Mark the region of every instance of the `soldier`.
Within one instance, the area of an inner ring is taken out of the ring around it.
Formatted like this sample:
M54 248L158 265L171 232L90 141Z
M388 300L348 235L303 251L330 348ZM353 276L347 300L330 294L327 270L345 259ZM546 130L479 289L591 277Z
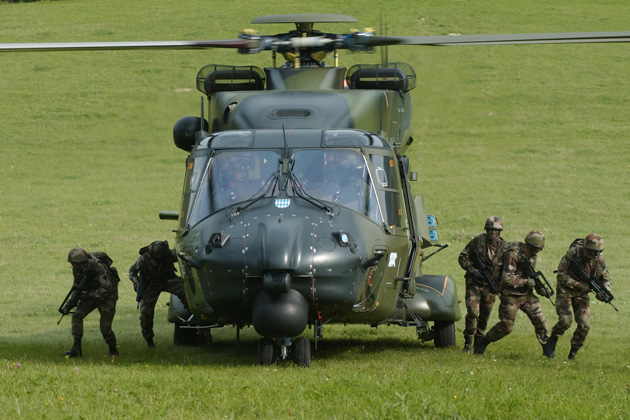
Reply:
M486 232L477 236L470 241L459 255L458 263L466 272L465 276L466 286L466 301L467 313L465 317L465 325L464 334L465 344L463 349L464 353L470 353L473 340L473 337L483 336L495 301L495 296L490 286L484 279L478 268L474 267L470 257L471 252L476 252L489 273L493 272L496 261L500 260L507 244L500 235L503 228L501 219L493 216L486 220L484 228Z
M143 337L150 348L155 348L153 326L154 312L160 293L164 291L175 295L187 306L181 278L175 274L174 264L177 260L175 250L170 249L167 241L156 241L141 249L139 259L129 268L129 277L140 299L140 321Z
M552 329L550 337L545 347L546 352L553 358L558 338L571 326L572 308L577 326L571 341L571 348L568 356L568 360L574 360L577 353L583 345L590 328L590 307L588 294L592 290L588 283L579 281L577 275L571 271L570 266L571 262L575 262L588 276L597 278L609 291L611 287L611 278L605 263L605 259L602 253L604 247L602 237L592 232L583 240L575 240L559 263L557 274L557 282L556 311L559 319ZM597 300L603 300L602 296L596 294Z
M538 252L544 248L544 235L538 231L530 231L525 239L525 243L520 242L513 245L505 252L503 259L503 268L501 276L501 302L499 308L499 322L492 327L485 337L481 336L475 341L474 354L483 354L488 344L499 340L513 331L516 312L520 309L527 314L534 327L539 342L544 347L549 335L546 320L542 312L539 299L532 293L536 283L533 278L528 278L523 264L518 262L524 257L534 269ZM537 289L538 294L542 292Z
M68 255L68 261L72 265L74 281L74 287L78 287L83 279L87 277L87 285L81 293L80 298L72 318L72 335L74 339L74 343L71 349L62 355L72 357L78 357L82 356L81 342L83 334L83 319L96 308L100 314L100 331L109 348L109 356L119 355L116 345L116 338L112 328L112 323L115 315L118 296L118 283L119 279L115 268L109 266L112 260L102 253L109 262L105 263L92 254L88 254L83 248L73 248Z

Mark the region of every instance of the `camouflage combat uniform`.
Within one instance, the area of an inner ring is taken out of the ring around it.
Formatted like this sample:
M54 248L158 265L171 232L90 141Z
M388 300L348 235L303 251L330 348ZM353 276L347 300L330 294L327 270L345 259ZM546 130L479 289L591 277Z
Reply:
M499 320L486 335L486 343L496 342L513 331L515 316L519 309L526 313L535 329L536 336L541 345L545 344L549 336L547 323L542 311L539 299L533 294L533 290L528 285L528 279L523 272L523 268L518 265L519 258L526 257L524 244L520 242L510 247L504 255L503 263L501 301L499 308ZM533 269L536 263L536 255L528 258Z
M72 317L72 335L76 342L81 340L84 331L83 324L83 319L95 309L98 309L100 316L100 330L105 341L111 349L116 349L116 338L112 328L112 324L116 310L116 303L118 299L118 284L119 278L105 263L96 258L89 253L86 267L82 269L73 266L74 287L78 287L84 277L87 276L88 285L86 289L88 293L89 299L79 301Z
M472 265L470 257L471 250L475 249L486 267L492 272L494 268L496 261L500 259L506 248L506 243L502 237L496 243L492 244L487 233L482 233L471 240L460 254L458 261L460 265L466 272L465 276L466 290L465 300L467 309L467 313L465 317L465 328L463 333L467 344L475 335L483 335L486 329L488 320L492 310L495 300L495 296L491 291L489 285L481 279Z
M570 327L573 310L577 327L571 340L571 347L576 350L582 347L590 328L590 307L588 294L591 290L590 284L577 281L577 276L569 271L569 261L576 261L590 277L597 277L610 291L611 279L605 261L604 255L600 253L593 259L587 259L582 239L572 244L558 266L557 283L556 311L559 319L552 329L551 333L555 341Z
M143 338L146 340L150 347L154 347L153 340L154 335L153 328L154 312L157 301L161 292L167 292L175 295L181 300L184 305L187 305L181 278L175 274L174 262L178 261L174 250L169 250L167 242L161 242L161 244L166 244L164 252L154 252L151 250L141 254L137 261L129 268L129 277L135 288L138 282L142 282L141 289L142 287L140 306L140 321ZM151 247L158 242L154 242Z

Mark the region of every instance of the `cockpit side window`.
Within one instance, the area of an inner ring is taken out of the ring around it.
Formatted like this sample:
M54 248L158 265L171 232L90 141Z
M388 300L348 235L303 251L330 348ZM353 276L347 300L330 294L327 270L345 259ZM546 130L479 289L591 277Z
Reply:
M400 184L398 174L398 167L393 156L375 154L371 154L370 157L372 168L374 175L374 180L387 225L393 228L403 226L404 221L403 217L404 213L403 205L400 194Z

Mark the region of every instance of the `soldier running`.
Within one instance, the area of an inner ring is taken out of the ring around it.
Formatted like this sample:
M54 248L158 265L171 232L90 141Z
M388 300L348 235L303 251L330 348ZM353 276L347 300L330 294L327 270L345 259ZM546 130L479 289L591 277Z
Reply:
M528 277L525 269L518 261L525 257L533 269L535 266L538 252L544 248L545 239L541 231L530 231L525 239L525 243L519 242L510 247L505 253L503 259L501 302L499 308L499 322L493 326L486 336L475 341L474 354L483 354L488 344L499 340L512 332L514 327L514 322L516 314L519 309L526 313L535 329L536 336L542 347L547 341L549 336L547 324L541 308L540 301L533 293L535 286L535 280Z
M87 279L86 285L81 293L76 309L72 317L72 335L74 339L74 343L71 349L62 355L70 357L82 357L82 349L81 342L83 335L83 319L96 308L100 314L100 331L109 348L109 355L114 356L119 354L116 344L116 338L112 328L112 324L116 310L116 303L118 299L118 283L119 279L115 268L111 267L111 260L103 253L87 253L83 248L73 248L68 255L68 262L72 265L74 282L73 287L78 288L83 279ZM95 254L101 254L107 259L108 264L95 257Z
M471 253L475 252L491 276L494 269L495 263L500 260L506 248L506 243L500 235L503 229L502 220L498 217L492 216L486 220L484 228L486 232L477 236L470 241L459 255L458 262L465 271L466 295L465 299L467 310L465 321L464 337L465 341L463 352L470 353L474 337L483 336L495 301L495 295L491 287L471 260Z
M553 358L558 339L570 326L573 311L577 327L571 340L571 347L568 356L568 360L574 360L577 353L583 345L590 328L590 307L589 294L592 290L589 283L579 280L579 275L573 271L580 267L588 277L593 277L600 281L607 290L611 290L611 279L602 253L604 246L601 236L591 232L585 239L575 240L559 263L557 274L557 286L556 311L559 319L552 329L550 337L545 347L547 353ZM596 298L600 301L604 300L600 294L596 292ZM576 263L578 267L572 270L571 266Z

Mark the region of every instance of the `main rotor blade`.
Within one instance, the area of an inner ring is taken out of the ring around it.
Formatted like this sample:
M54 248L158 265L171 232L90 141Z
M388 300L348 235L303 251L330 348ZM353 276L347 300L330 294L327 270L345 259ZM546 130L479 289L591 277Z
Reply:
M254 49L258 47L259 42L255 39L237 39L218 40L200 41L153 41L109 42L72 42L50 43L28 43L0 44L0 52L37 51L79 51L102 50L145 50L194 49L225 48L240 49Z
M357 45L371 46L392 45L416 45L439 46L507 45L518 44L551 44L574 43L599 43L622 42L630 42L630 31L623 31L619 32L589 32L567 33L543 33L521 34L475 35L420 36L400 37L378 36L361 37L355 41Z

